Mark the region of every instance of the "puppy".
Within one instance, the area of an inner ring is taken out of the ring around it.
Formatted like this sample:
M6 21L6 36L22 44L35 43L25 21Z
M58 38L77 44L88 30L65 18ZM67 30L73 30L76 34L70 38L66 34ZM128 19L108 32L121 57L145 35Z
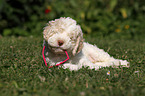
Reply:
M73 70L78 70L84 66L84 67L88 67L90 69L94 69L96 70L102 67L115 66L117 66L116 67L121 65L125 67L129 67L129 62L128 62L125 60L115 59L103 50L98 48L96 45L92 45L88 43L84 42L83 35L81 28L79 25L77 25L76 21L69 17L65 18L61 17L60 19L55 19L54 21L50 21L44 29L43 33L44 41L43 46L45 46L46 47L44 53L44 54L46 58L46 62L50 65L48 66L53 66L66 59L66 56L65 51L67 51L70 58L70 59L61 66L65 69L68 68L72 71Z

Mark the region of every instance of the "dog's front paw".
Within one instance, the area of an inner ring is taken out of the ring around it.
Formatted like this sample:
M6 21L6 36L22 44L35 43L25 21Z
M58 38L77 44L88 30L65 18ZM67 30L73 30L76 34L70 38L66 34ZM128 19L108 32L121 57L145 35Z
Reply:
M67 68L71 70L71 71L76 70L78 70L80 68L76 65L75 65L67 63L68 64L64 63L66 64L63 64L62 68L67 69Z

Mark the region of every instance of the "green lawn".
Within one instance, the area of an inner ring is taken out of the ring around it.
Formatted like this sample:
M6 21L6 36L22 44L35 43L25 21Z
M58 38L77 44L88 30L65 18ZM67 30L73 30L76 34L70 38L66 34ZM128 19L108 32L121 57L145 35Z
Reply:
M123 39L113 39L107 38L99 39L91 37L84 38L86 42L87 40L89 43L96 44L100 48L104 49L106 51L112 56L116 58L125 59L130 62L130 68L124 68L114 69L110 67L108 68L103 68L97 71L93 70L86 69L84 68L78 71L74 72L70 72L69 70L59 69L55 67L50 70L45 67L44 64L41 53L42 47L42 38L18 37L20 38L10 37L2 37L0 40L0 92L0 96L48 96L46 95L53 96L109 96L145 96L145 39L139 39L141 40L135 39L131 40ZM108 71L110 71L110 75L106 75Z

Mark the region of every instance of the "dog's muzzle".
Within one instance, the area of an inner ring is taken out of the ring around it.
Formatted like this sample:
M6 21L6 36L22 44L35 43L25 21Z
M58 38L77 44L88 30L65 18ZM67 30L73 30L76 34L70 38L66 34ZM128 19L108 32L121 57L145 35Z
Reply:
M60 47L50 47L49 45L49 49L52 50L50 51L56 54L65 54L65 52L66 50Z

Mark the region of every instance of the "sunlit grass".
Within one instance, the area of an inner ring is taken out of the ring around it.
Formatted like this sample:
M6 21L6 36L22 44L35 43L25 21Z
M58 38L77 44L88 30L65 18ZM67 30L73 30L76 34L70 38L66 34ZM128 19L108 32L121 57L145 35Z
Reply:
M19 37L21 38L9 37L5 37L0 39L0 50L1 48L0 55L0 95L3 96L39 96L37 95L46 96L65 96L63 95L70 96L93 96L91 95L97 96L101 95L108 96L123 96L121 95L130 96L144 96L145 94L145 60L144 62L145 46L144 39L139 40L141 41L135 40L113 39L102 38L104 39L98 39L95 37L88 37L84 40L92 44L96 44L100 48L104 49L106 51L112 56L116 58L129 60L130 64L130 68L117 68L119 69L108 67L110 68L103 68L97 71L93 70L86 69L84 68L78 71L74 72L70 72L69 70L59 69L55 67L50 70L44 66L44 64L41 53L42 49L42 38ZM109 71L109 76L108 74Z

